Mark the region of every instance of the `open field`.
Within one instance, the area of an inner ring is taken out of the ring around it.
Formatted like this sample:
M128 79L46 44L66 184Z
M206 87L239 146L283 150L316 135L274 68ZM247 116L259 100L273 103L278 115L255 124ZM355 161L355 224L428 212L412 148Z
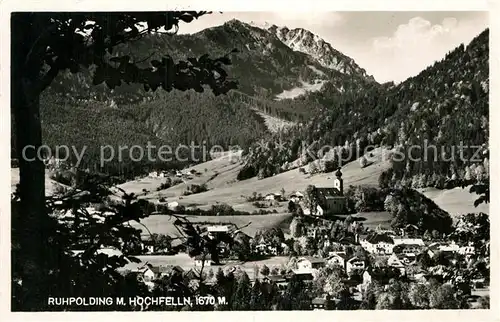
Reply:
M223 223L232 223L239 227L249 224L248 226L243 228L242 231L253 237L257 231L273 228L280 228L287 232L292 218L292 214L270 214L266 215L253 215L231 216L185 216L193 223L200 222ZM157 233L166 234L172 236L180 236L176 228L173 224L175 220L174 218L166 215L153 215L141 220L141 223L148 228L151 233ZM145 234L148 231L141 225L134 222L129 222L134 228L141 229Z
M309 184L320 186L331 186L333 179L333 173L323 173L312 175L300 173L297 168L268 178L260 180L253 178L241 181L236 180L239 171L243 165L241 159L241 152L222 152L219 157L192 167L185 170L195 170L202 174L170 188L159 191L155 190L166 180L162 178L143 178L127 182L118 186L128 192L133 192L143 198L156 203L162 197L166 198L168 202L177 201L182 206L209 209L213 204L226 203L232 206L235 210L252 212L259 209L245 199L246 196L251 196L253 192L264 194L280 191L284 187L286 195L295 191L304 191ZM469 193L469 187L446 190L440 190L433 188L420 189L420 191L453 217L468 212L482 212L489 213L489 205L483 204L476 208L473 203L477 196ZM373 151L373 163L362 169L357 160L342 166L344 184L346 188L350 185L368 185L377 186L379 174L390 167L389 162L384 160L383 155L389 150L378 148ZM238 225L252 221L249 230L253 231L277 224L279 215L272 214L261 216L240 216L230 220ZM204 192L183 197L183 193L190 184L206 184L209 190ZM171 231L167 224L159 224L166 219L157 220L152 217L145 220L154 231L162 230ZM46 194L50 196L59 184L50 178L46 173ZM282 201L265 210L274 210L282 214L287 212L287 203ZM13 168L11 172L11 186L13 190L19 181L19 169ZM222 216L215 219L204 217L199 221L223 221ZM374 220L375 227L379 223L376 215L370 215ZM148 191L145 195L143 189Z
M215 272L220 268L223 270L229 269L233 267L243 269L249 276L251 280L255 279L255 267L266 265L271 269L275 267L279 268L288 263L290 257L284 256L277 256L266 259L257 261L242 262L233 261L217 266L204 267L204 272L208 272L211 268ZM152 255L136 256L144 263L149 263L155 266L162 266L177 265L181 267L185 270L188 270L194 268L194 260L186 254L178 254L169 256L165 255ZM138 264L130 264L134 266Z
M489 205L484 203L474 208L474 202L478 196L469 192L470 187L462 188L458 187L450 190L441 190L433 188L428 188L419 190L426 196L431 199L441 208L449 213L452 218L455 218L461 214L483 212L489 215Z

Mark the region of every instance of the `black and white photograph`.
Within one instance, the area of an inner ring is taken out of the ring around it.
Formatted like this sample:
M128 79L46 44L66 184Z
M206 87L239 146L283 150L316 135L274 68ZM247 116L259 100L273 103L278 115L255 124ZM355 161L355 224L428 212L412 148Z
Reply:
M3 39L2 52L10 41L10 64L9 84L10 118L4 107L10 145L5 151L10 154L10 204L1 210L10 234L8 257L10 312L267 311L490 310L490 280L490 13L484 11L423 11L149 11L121 10L118 4L113 10L65 11L9 11L9 39Z

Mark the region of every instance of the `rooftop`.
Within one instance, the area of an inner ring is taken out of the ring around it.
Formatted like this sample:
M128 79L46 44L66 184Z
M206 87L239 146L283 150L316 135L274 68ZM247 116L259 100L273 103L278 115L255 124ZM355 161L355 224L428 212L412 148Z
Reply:
M406 245L414 245L423 246L425 245L422 239L420 238L409 238L399 237L395 237L394 239L393 237L394 244L397 245L403 244Z
M383 242L391 244L394 244L394 239L388 235L386 234L371 234L373 235L369 235L366 239L366 241L372 244L377 244Z
M207 229L208 232L227 232L229 231L229 227L226 225L219 225L215 226L208 226Z
M307 260L311 262L312 263L323 263L326 261L322 258L309 256L304 256L306 257L302 257L298 260L300 261L301 260Z
M286 281L286 278L284 276L280 275L271 275L264 278L267 279L268 279L273 282L282 282Z
M155 266L151 267L151 269L154 273L158 274L163 273L169 273L174 271L183 272L184 270L179 266L174 266L168 265L170 266Z
M326 304L327 300L325 298L321 298L317 297L312 300L312 304L315 305L322 305Z
M203 260L207 261L211 260L211 255L207 254L208 255L198 255L193 258L196 260Z

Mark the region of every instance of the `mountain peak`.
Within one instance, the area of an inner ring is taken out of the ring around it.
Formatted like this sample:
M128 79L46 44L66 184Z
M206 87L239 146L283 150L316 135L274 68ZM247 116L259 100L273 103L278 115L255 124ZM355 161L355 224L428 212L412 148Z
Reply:
M308 30L300 28L289 29L287 26L281 27L274 25L266 29L271 33L275 35L281 41L293 50L305 53L313 57L322 65L327 68L336 70L345 74L360 74L366 77L370 77L366 73L366 71L360 67L351 59L335 49L327 42L324 39Z

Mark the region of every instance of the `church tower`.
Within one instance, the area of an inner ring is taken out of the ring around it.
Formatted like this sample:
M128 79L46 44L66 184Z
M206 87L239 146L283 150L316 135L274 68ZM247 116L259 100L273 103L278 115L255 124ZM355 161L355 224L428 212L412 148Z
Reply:
M343 196L343 184L342 173L340 170L340 166L335 173L336 178L334 182L334 188L338 189L340 197L341 196Z

